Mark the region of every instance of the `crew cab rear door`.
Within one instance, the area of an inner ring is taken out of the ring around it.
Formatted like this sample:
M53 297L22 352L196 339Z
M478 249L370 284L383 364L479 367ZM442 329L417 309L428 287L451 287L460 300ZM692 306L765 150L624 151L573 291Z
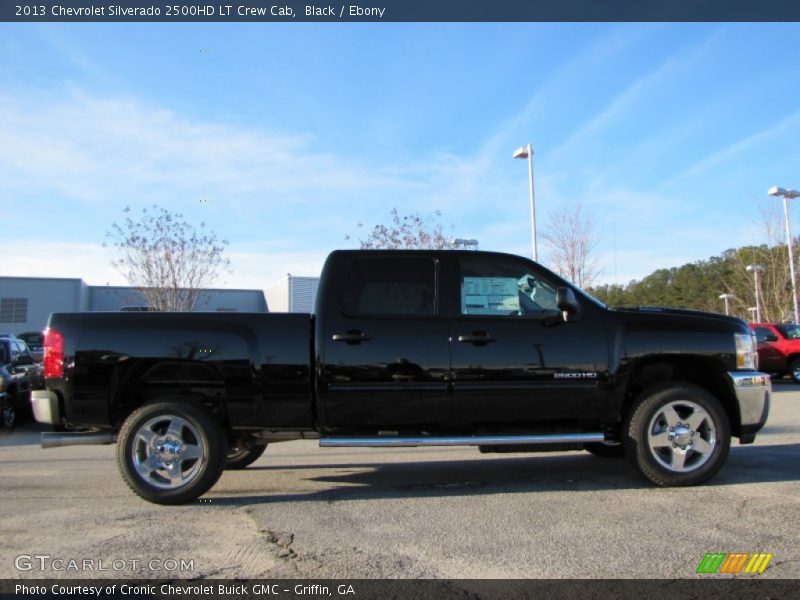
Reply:
M324 359L320 367L321 420L327 427L355 429L417 429L444 423L449 415L448 379L449 375L449 322L446 314L442 315L438 296L439 262L434 256L421 253L352 255L343 265L336 266L344 271L328 303L320 333L324 347Z
M556 304L556 289L561 282L551 273L522 258L505 255L461 253L455 271L452 330L453 418L465 425L519 426L557 421L595 420L601 416L606 405L609 373L609 353L602 308L581 296L580 313L565 322Z

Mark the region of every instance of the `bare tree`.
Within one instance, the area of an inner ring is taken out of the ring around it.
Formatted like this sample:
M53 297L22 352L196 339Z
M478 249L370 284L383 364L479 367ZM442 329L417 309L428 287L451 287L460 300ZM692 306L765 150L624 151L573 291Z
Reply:
M218 241L214 233L206 230L204 222L197 228L186 220L182 215L154 205L149 211L145 208L138 219L127 216L122 224L114 223L106 234L107 242L103 245L112 251L112 265L125 277L129 284L140 291L150 308L157 311L189 311L193 310L202 292L216 282L222 271L230 271L230 261L223 256L227 241ZM130 208L126 207L124 212L129 214Z
M790 273L782 211L777 203L761 204L759 210L766 244L738 249L734 255L734 269L728 281L726 291L735 295L735 313L745 318L755 318L755 315L749 315L747 308L756 306L754 275L746 270L747 264L762 265L764 269L759 278L759 299L761 307L761 320L767 322L781 322L793 316Z
M438 210L432 216L424 217L417 213L401 216L395 207L391 211L391 225L378 224L373 227L365 238L359 239L360 249L450 249L455 247L449 238L444 234L442 225L438 221L441 214ZM350 240L351 236L347 235L345 239ZM359 222L358 227L364 227Z
M564 204L555 211L550 213L542 238L549 251L550 268L582 288L590 287L600 273L596 259L591 255L599 242L594 229L594 221L591 215L584 213L581 203L579 202L571 206Z

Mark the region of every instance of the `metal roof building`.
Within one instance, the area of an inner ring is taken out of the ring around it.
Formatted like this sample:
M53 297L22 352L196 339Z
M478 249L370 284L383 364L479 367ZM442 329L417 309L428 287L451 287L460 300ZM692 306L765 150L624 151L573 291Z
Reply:
M81 279L46 278L0 276L0 332L14 334L31 331L42 331L50 314L56 312L81 312L114 311L146 306L146 300L136 288L112 286L89 286ZM268 305L263 290L221 289L209 289L204 291L197 303L194 311L245 312L268 312Z

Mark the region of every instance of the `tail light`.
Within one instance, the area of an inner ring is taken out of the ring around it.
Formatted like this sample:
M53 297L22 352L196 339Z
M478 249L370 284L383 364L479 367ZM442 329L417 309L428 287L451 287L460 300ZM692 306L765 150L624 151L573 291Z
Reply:
M56 330L48 328L45 332L44 351L43 356L44 378L59 378L63 377L63 368L64 350L63 335Z

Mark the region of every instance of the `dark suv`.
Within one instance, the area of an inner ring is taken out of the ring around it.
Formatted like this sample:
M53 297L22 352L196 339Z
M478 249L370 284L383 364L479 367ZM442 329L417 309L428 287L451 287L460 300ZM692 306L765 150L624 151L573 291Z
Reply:
M31 390L40 376L33 357L24 341L12 335L0 335L0 421L5 429L12 429L17 422L20 415L29 411Z
M31 354L36 362L41 362L43 359L44 335L42 332L25 332L16 334L17 338L25 342Z

